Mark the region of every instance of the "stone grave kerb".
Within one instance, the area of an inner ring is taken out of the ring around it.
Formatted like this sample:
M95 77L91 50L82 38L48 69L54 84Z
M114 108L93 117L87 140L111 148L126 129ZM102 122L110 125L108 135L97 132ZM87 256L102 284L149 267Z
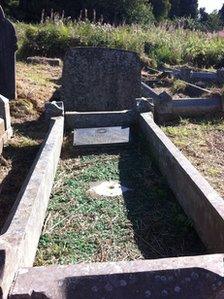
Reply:
M91 111L116 111L132 109L136 107L136 100L134 99L141 97L141 64L139 56L134 52L122 50L103 48L80 47L69 49L65 57L62 78L62 97L65 107L65 111L76 111L80 112Z

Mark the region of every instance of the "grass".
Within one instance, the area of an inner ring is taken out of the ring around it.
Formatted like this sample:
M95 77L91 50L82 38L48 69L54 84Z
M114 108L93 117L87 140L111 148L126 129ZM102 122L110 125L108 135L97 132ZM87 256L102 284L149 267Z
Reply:
M27 64L23 62L17 62L17 93L18 97L17 100L10 102L11 114L13 118L14 122L32 120L36 119L42 114L45 103L51 99L59 85L59 79L61 75L61 67L53 67L48 65L44 65L38 64L37 65Z
M154 169L147 150L143 144L136 143L129 149L120 150L119 152L101 153L90 154L85 156L75 155L70 139L65 141L61 159L54 186L36 258L36 265L79 263L80 262L97 262L131 260L183 255L204 252L204 248L197 236L189 220L185 215L161 176ZM120 181L125 186L132 189L120 197L112 198L93 196L88 191L92 182L115 180Z
M187 86L186 82L185 82L181 80L174 80L173 84L171 88L173 94L178 93L184 93L186 90L186 86Z
M193 164L203 175L220 194L224 197L224 186L223 182L224 176L224 117L221 115L208 118L204 117L199 119L182 119L178 124L174 123L162 128L164 131L184 154L186 155Z
M126 25L114 27L108 24L92 23L88 21L84 22L68 22L66 25L59 21L55 23L50 22L42 24L32 24L16 23L19 39L19 46L18 57L22 58L33 55L54 56L63 57L69 46L83 46L104 47L117 48L134 51L139 53L144 63L154 66L166 63L174 65L185 64L190 64L201 67L220 67L223 65L224 45L224 39L214 34L209 34L199 31L186 30L182 28L176 28L171 25L163 24L156 26L152 24L148 26L132 25Z
M53 95L59 83L58 82L61 72L61 68L42 65L29 65L25 63L19 62L17 64L17 83L18 99L14 101L10 101L10 107L12 119L12 124L14 133L12 138L5 147L2 155L0 158L0 229L2 228L6 220L15 201L19 191L34 160L40 145L42 142L48 127L41 116L45 102L49 100Z

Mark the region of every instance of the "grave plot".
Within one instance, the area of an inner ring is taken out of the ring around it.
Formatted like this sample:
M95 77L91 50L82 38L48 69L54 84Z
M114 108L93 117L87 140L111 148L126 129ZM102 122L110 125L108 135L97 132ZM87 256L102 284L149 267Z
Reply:
M152 164L147 143L137 140L124 149L108 150L104 153L84 154L74 154L71 137L64 142L61 158L52 193L44 226L39 244L35 265L40 266L54 264L67 264L85 262L94 262L125 261L201 254L205 253L205 248L194 230L192 223L185 214L161 175ZM121 184L122 190L118 188L114 182Z
M155 74L153 74L143 69L142 74L142 78L143 82L149 86L155 94L155 97L159 97L162 93L166 93L167 94L174 100L183 99L187 99L195 97L202 97L207 98L211 97L209 90L204 89L199 87L199 86L194 85L180 79L175 78L172 74L171 72L159 72L159 71Z
M157 298L205 298L223 296L223 283L224 217L223 200L154 122L152 104L141 98L140 61L135 53L111 49L77 48L69 50L65 59L62 82L62 96L65 106L65 112L62 103L53 102L46 106L46 114L49 118L49 129L39 152L21 189L17 200L0 236L0 248L1 290L3 297L16 298L78 298ZM102 149L102 143L111 146L108 132L118 132L127 127L131 129L133 139L120 146L122 134L118 134L119 142L113 142L113 148ZM99 141L100 149L89 148L90 143L97 143L93 137L97 134L106 134ZM90 138L82 137L82 129L87 129ZM34 261L44 267L33 266ZM60 164L54 181L60 155ZM75 130L74 139L69 135ZM66 138L63 145L63 137L66 130Z
M219 113L223 111L223 99L221 90L206 89L194 84L194 80L191 80L191 71L166 69L162 71L147 68L142 71L142 96L147 97L152 107L156 121L160 123L168 120L177 119L180 117L193 116L212 115L215 113Z

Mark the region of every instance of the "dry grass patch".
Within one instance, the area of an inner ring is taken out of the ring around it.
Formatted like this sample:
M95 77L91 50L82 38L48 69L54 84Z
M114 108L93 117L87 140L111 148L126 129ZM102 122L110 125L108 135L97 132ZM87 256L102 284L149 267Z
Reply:
M36 64L27 64L23 62L17 62L17 89L18 99L10 103L11 113L15 122L22 122L25 120L32 120L39 117L43 111L44 106L45 102L49 101L52 97L57 89L60 87L61 67L52 66L48 65Z
M179 124L171 124L162 128L164 131L171 139L174 143L189 159L192 163L203 175L220 194L224 197L224 115L219 115L211 118L191 119L184 119L179 122Z
M5 222L15 201L19 191L24 181L35 158L38 150L45 136L47 129L47 125L41 116L45 102L49 100L53 95L55 91L59 86L58 80L61 75L61 68L44 65L29 65L22 62L17 62L17 81L18 99L10 102L10 106L12 118L12 124L14 133L12 138L5 147L2 155L0 158L0 230Z

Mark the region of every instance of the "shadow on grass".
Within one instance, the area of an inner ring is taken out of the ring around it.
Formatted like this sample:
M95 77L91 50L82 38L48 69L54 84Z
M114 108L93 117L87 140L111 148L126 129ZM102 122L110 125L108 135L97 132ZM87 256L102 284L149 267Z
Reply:
M201 116L178 118L174 120L170 121L160 122L160 125L165 126L178 126L182 124L184 120L185 121L186 121L193 124L204 125L208 124L213 125L217 125L224 121L224 112L219 112L221 113L217 113L211 116L212 115L206 115L206 114Z
M149 150L144 142L141 138L135 138L130 146L125 148L93 148L88 151L75 151L71 141L67 143L69 149L62 152L61 159L75 158L81 155L99 155L103 154L112 155L119 155L119 159L118 168L121 185L128 187L130 191L124 193L123 195L127 216L131 223L135 241L143 257L146 259L202 254L206 252L205 248L194 229L191 222L187 217L182 209L151 159Z

